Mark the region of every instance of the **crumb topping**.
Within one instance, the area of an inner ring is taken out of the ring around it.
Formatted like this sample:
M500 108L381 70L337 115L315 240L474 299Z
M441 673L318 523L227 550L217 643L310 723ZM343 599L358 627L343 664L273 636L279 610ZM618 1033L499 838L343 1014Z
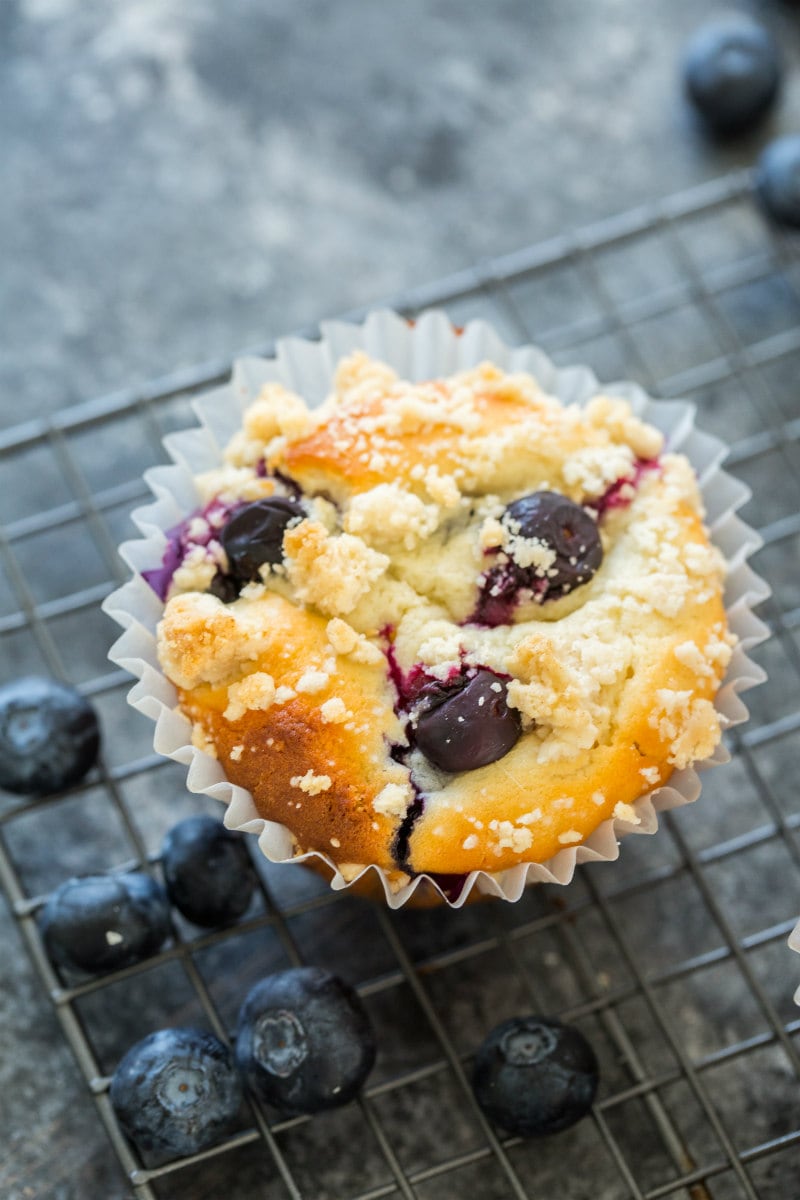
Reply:
M574 844L583 841L583 835L578 830L568 830L558 835L558 842L563 846Z
M275 484L272 479L260 477L250 465L235 466L227 465L195 476L195 481L201 503L206 504L211 500L218 499L225 505L231 505L245 501L253 501L275 494ZM212 523L216 526L222 523L220 517Z
M332 781L329 775L323 774L316 774L310 769L302 776L293 776L290 781L290 786L298 789L310 796L315 796L320 793L328 790L332 785Z
M295 684L295 692L300 693L314 695L324 690L329 686L330 680L330 676L326 671L318 670L305 670Z
M408 784L404 785L393 783L389 783L384 786L373 801L372 806L376 812L389 816L401 817L405 815L414 798L413 790Z
M205 547L194 546L178 568L173 576L171 587L173 591L177 593L189 591L202 592L207 590L218 571L219 565Z
M340 697L331 697L320 706L320 712L324 722L336 724L341 723L353 717Z
M271 641L270 632L260 624L258 611L247 602L239 602L236 613L221 604L214 596L191 592L170 599L158 628L159 652L161 662L167 676L181 688L190 689L202 684L217 684L237 676L269 649Z
M227 691L228 703L223 715L227 721L237 721L249 710L266 710L275 702L276 690L274 680L269 674L258 671L240 681L229 685Z
M630 804L620 801L615 806L613 812L614 818L629 824L637 825L641 824L641 819L637 814L635 808Z
M648 719L648 723L670 747L668 762L680 769L688 766L691 762L708 757L713 751L721 736L720 717L710 700L696 697L691 690L657 689L655 696L655 706Z
M284 537L284 547L287 558L287 574L298 600L308 605L313 605L324 614L343 615L351 613L359 601L386 570L390 562L388 557L373 550L360 539L347 533L332 537L321 524L307 520L288 530Z
M207 754L212 758L217 759L218 755L216 745L200 722L195 721L192 725L191 744L197 749Z
M346 514L344 527L347 532L358 536L370 546L391 545L399 541L405 550L413 550L418 543L436 530L440 519L439 505L427 504L415 494L406 491L397 484L383 483L368 491L354 496Z
M359 643L360 635L346 621L334 617L326 626L326 632L328 640L337 654L342 655L347 655L353 652Z

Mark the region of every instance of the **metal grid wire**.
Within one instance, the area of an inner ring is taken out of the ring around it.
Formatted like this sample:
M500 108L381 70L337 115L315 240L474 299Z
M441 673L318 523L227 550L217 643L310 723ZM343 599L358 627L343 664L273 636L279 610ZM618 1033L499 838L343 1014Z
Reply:
M755 564L775 589L764 615L774 635L756 654L772 681L746 698L753 718L731 738L732 764L706 775L701 803L665 817L657 838L627 838L617 865L582 867L570 888L533 887L518 904L481 903L459 911L387 911L344 894L334 895L308 872L258 862L262 893L236 927L202 934L177 917L169 947L148 961L95 980L59 978L43 951L35 916L48 892L72 873L138 866L157 873L160 838L177 818L212 805L185 792L183 769L151 754L152 726L124 705L130 680L105 662L113 631L98 603L126 575L114 548L131 530L128 513L145 495L141 469L163 459L162 433L192 424L188 397L227 376L229 363L218 363L12 429L0 438L6 512L0 531L0 671L9 677L43 670L78 685L101 712L104 760L85 782L64 795L24 802L0 798L0 871L27 945L136 1197L317 1198L571 1197L598 1200L790 1200L800 1194L799 1018L790 998L800 969L785 943L800 907L800 818L795 771L800 741L800 554L800 256L797 242L771 231L753 206L747 175L736 175L569 237L489 262L392 302L408 315L435 303L457 322L484 315L512 342L536 340L560 363L587 362L604 379L631 377L662 396L691 395L699 404L699 424L733 444L728 466L754 489L746 515L765 539ZM329 1115L285 1120L248 1106L235 1135L200 1156L149 1170L119 1130L107 1096L109 1073L131 1042L166 1024L204 1024L226 1037L247 988L268 971L305 961L331 967L356 984L376 1025L380 1058L362 1099ZM595 1045L603 1078L591 1119L549 1141L525 1142L491 1130L474 1103L468 1081L471 1054L488 1029L509 1015L534 1010L577 1023ZM43 852L57 829L59 854Z

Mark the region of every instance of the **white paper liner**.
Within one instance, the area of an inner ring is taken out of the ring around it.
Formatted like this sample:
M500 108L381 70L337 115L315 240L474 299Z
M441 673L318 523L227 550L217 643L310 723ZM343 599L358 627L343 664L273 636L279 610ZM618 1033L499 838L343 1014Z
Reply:
M139 572L161 566L167 531L200 505L193 475L219 465L226 443L241 424L242 412L268 381L277 381L303 396L312 407L321 403L329 392L336 361L358 347L391 365L401 377L417 381L453 373L488 359L505 369L530 372L544 389L566 403L582 404L599 392L626 399L637 414L664 432L669 448L687 454L698 475L712 537L729 566L725 595L728 620L739 641L715 703L727 729L749 717L740 694L765 680L765 672L747 657L748 650L768 637L768 629L750 610L769 596L769 589L745 561L761 545L759 535L734 515L750 496L749 488L720 469L727 449L719 439L694 429L694 406L686 402L652 400L636 383L620 382L601 386L587 367L557 368L541 350L532 346L508 348L486 321L472 321L458 334L444 312L428 311L412 325L393 311L372 312L362 324L325 323L318 343L291 337L278 342L275 359L244 358L235 363L230 383L207 393L193 403L201 427L168 436L164 443L175 465L157 467L144 474L156 500L132 514L143 538L123 544L120 551L135 577L105 600L103 609L126 630L110 650L110 659L139 679L128 695L129 704L155 721L154 750L188 767L188 790L214 797L227 805L226 826L258 835L260 849L272 863L322 860L334 871L330 887L339 891L373 870L382 882L387 904L394 910L408 902L426 875L397 888L380 868L370 865L345 879L329 856L316 852L294 855L292 836L286 827L259 817L250 792L227 781L220 763L191 744L191 723L177 709L176 691L163 675L157 659L155 630L164 606ZM499 872L472 871L456 900L442 899L459 908L473 890L514 902L532 882L569 883L579 862L616 860L620 839L630 834L653 834L659 825L656 813L696 801L702 787L697 771L729 760L722 744L710 759L673 773L668 783L639 798L634 805L640 824L606 819L582 845L565 848L543 864L524 864Z
M789 947L800 955L800 921L798 921L788 940ZM800 1007L800 987L799 985L794 994L794 1002Z

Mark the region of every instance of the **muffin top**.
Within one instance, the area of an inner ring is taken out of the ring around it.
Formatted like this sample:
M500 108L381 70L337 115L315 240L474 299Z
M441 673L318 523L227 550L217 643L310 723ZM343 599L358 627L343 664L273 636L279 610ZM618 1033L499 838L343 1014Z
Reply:
M561 404L526 374L508 374L488 362L448 378L413 384L399 379L389 367L358 351L338 363L331 396L315 411L279 384L268 384L248 408L219 468L196 478L199 508L169 534L162 567L145 575L167 604L157 633L160 662L194 728L194 744L219 758L229 779L251 791L259 813L290 828L298 851L324 852L348 878L372 862L403 884L413 874L456 875L545 860L585 840L605 818L637 825L633 802L681 768L711 755L722 733L713 699L732 653L722 600L724 562L707 537L697 482L685 457L665 452L660 431L636 418L626 401L599 394L583 407Z

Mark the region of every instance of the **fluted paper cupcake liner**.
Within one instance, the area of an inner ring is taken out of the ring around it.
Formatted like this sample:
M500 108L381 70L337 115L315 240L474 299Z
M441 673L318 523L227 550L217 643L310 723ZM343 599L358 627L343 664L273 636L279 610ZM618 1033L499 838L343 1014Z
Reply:
M625 381L601 386L587 367L557 368L541 350L532 346L509 348L485 321L474 321L456 332L444 312L428 311L412 325L392 311L377 311L360 324L337 322L323 324L319 342L290 337L279 342L273 359L245 358L235 363L230 383L202 396L193 404L201 425L164 439L173 465L153 468L144 476L156 500L132 514L142 538L123 544L121 554L135 575L105 601L104 610L126 630L110 651L110 659L139 679L127 697L132 706L155 721L154 750L188 766L187 785L190 791L212 796L226 805L225 825L257 835L261 850L272 863L324 861L332 873L331 888L348 888L368 872L377 872L390 908L403 907L427 876L418 876L399 888L390 874L371 864L345 879L331 858L316 851L296 855L290 830L258 815L250 792L227 781L221 764L191 744L191 723L177 709L176 690L161 672L156 651L156 627L164 607L140 573L161 565L167 531L200 505L193 475L220 465L225 445L240 426L243 410L254 400L266 382L277 381L303 396L312 407L321 403L330 391L335 365L342 356L360 348L394 368L401 377L417 381L444 376L488 360L507 370L528 372L563 404L583 404L598 392L627 399L635 413L664 432L669 450L685 453L697 472L712 538L728 563L725 599L728 620L739 641L715 703L726 729L744 722L749 715L740 695L766 679L763 671L746 654L769 633L751 609L770 594L767 586L745 561L760 546L759 536L735 515L751 494L746 486L720 469L727 449L720 440L694 428L694 408L690 403L654 401L636 384ZM524 864L499 872L472 871L455 900L443 899L460 908L473 890L515 902L532 882L569 883L579 862L616 860L621 839L630 834L654 834L659 812L696 801L701 789L699 770L728 760L723 744L710 759L673 773L669 782L635 801L638 825L615 819L605 820L583 844L566 848L544 863Z
M798 922L789 938L789 947L800 955L800 920ZM794 995L794 1002L800 1007L800 987L799 985Z

